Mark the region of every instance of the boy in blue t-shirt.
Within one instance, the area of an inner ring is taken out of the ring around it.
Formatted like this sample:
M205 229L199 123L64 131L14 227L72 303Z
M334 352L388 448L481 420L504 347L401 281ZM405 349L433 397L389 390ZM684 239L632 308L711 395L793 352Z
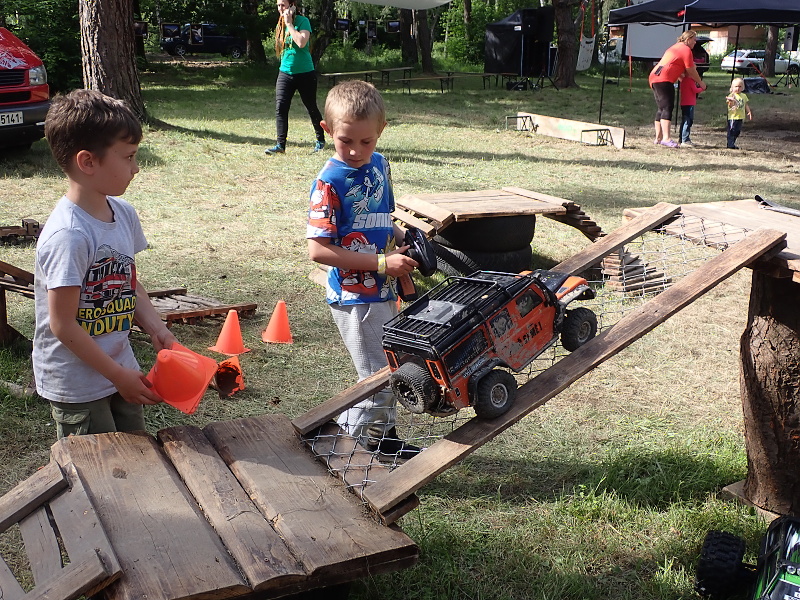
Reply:
M397 313L395 278L411 273L418 263L404 253L408 246L397 247L397 239L402 237L393 222L391 214L395 207L388 161L374 149L386 124L383 100L373 85L362 81L346 81L332 88L327 97L322 127L333 137L335 153L326 163L312 185L307 233L310 259L329 266L326 293L333 317L361 380L388 365L382 346L383 325ZM395 398L388 387L342 413L338 419L338 424L370 450L409 459L420 450L398 439L395 424Z

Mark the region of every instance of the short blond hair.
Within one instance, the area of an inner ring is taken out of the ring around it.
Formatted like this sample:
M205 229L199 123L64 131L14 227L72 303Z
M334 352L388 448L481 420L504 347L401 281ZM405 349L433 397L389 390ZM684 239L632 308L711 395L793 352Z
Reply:
M331 89L327 96L324 110L326 123L333 132L341 121L350 121L375 120L382 125L385 121L385 107L382 97L375 87L370 83L358 80L349 80L338 84Z
M697 36L696 32L692 30L686 30L678 37L677 41L684 43L688 42L691 38L696 38Z
M731 81L730 92L733 93L734 89L734 87L739 87L740 85L744 91L745 86L746 87L743 78L735 78Z

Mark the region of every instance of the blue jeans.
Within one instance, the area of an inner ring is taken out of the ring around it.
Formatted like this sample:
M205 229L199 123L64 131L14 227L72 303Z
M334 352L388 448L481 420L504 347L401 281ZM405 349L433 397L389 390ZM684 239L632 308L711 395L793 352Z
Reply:
M738 119L734 120L728 120L727 137L727 148L735 148L735 144L737 139L741 132L743 121L744 120Z
M691 142L690 135L693 123L695 106L693 105L682 105L681 110L682 116L680 133L681 131L680 139L681 143Z
M276 122L277 136L276 140L278 145L285 147L288 131L288 118L292 100L295 92L299 92L302 101L310 117L317 141L325 142L325 134L320 124L323 118L316 101L317 85L317 76L316 71L292 75L279 71L276 83Z

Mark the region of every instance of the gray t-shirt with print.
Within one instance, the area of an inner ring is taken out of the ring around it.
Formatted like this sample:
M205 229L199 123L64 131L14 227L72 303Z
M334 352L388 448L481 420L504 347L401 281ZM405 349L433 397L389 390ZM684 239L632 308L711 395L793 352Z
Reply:
M54 336L51 330L47 290L61 287L80 286L80 298L76 319L104 351L124 368L139 369L128 340L136 304L136 272L134 255L148 247L135 209L123 199L108 196L108 202L114 213L114 221L110 223L97 220L67 198L62 197L47 220L37 242L35 272L35 302L36 324L33 348L33 363L38 395L48 400L69 403L89 402L113 394L116 390L111 382L76 356Z

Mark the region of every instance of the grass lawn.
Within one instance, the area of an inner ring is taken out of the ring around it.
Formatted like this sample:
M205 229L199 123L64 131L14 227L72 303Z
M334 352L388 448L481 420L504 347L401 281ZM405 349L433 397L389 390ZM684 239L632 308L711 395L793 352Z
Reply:
M746 537L752 554L765 525L752 511L719 496L722 487L746 475L738 378L738 342L747 318L749 273L741 271L420 490L421 506L399 521L402 528L421 546L418 566L355 584L354 599L691 599L694 564L707 529L726 529ZM185 286L190 292L228 302L258 302L258 313L240 324L249 353L241 356L247 390L225 401L210 392L192 417L163 405L147 409L148 430L272 413L296 417L355 382L355 374L330 317L322 289L310 281L304 233L309 186L327 156L311 154L314 134L299 98L294 98L287 154L267 158L262 151L274 143L274 70L237 64L154 64L142 77L148 112L171 127L147 130L139 155L142 169L124 196L138 209L151 248L136 259L139 276L149 288ZM745 125L738 152L725 150L724 103L730 76L712 72L697 108L692 149L669 149L652 144L654 103L643 76L606 85L602 121L627 129L626 149L591 146L506 130L504 117L522 111L597 122L601 77L579 75L580 89L513 92L498 88L483 90L480 80L457 80L454 92L384 87L389 124L377 147L391 160L395 195L517 186L575 201L608 232L621 224L623 209L670 202L679 204L762 197L800 208L800 96L796 88L778 88L776 94L750 96L755 120ZM47 462L55 430L44 401L14 397L0 390L0 494ZM18 225L23 217L44 221L66 185L44 142L36 143L30 153L0 157L0 225ZM590 243L575 229L540 218L533 242L536 267L547 267L570 256ZM259 337L278 299L287 301L294 345L264 345ZM21 344L0 351L0 379L23 385L30 379L29 351ZM181 343L202 353L216 341L221 321L208 320L174 328ZM9 321L29 338L33 331L33 302L9 294ZM0 259L32 271L34 247L0 245ZM12 564L20 558L14 533L0 537L0 554ZM132 341L145 371L155 357L146 339L135 334Z

